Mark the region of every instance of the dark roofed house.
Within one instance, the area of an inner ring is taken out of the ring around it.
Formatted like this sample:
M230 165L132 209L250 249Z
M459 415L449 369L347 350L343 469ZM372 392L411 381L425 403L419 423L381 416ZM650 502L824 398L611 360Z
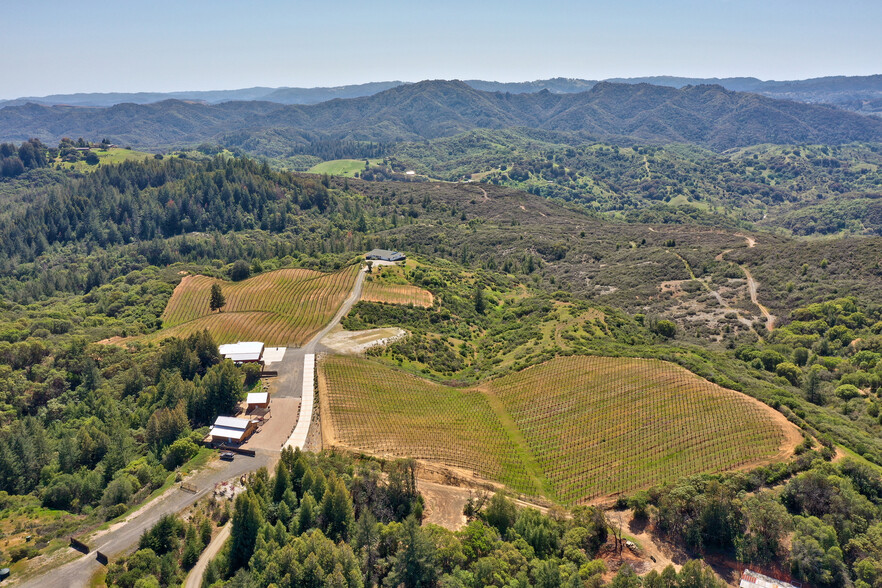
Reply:
M407 258L404 254L399 252L381 249L374 249L366 254L365 258L368 260L376 260L394 262L403 261Z

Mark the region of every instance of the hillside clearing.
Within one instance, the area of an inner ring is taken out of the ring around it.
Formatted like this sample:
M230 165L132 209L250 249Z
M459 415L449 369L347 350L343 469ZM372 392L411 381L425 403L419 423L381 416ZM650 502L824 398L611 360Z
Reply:
M559 358L466 390L447 387L360 358L328 357L319 366L319 391L326 408L322 413L326 443L378 455L415 458L466 470L526 494L542 494L571 505L668 482L686 475L730 470L786 458L801 440L799 432L774 410L749 397L711 383L671 363L646 359L573 356Z
M355 177L355 174L365 169L365 160L353 159L340 159L327 161L317 164L308 170L308 173L323 174L327 174L336 176ZM379 159L369 159L370 165L377 165L383 160Z
M97 148L91 151L96 154L99 159L98 165L89 165L86 161L64 162L59 159L55 162L61 169L72 170L81 172L92 171L96 169L99 165L116 164L128 161L141 161L145 158L151 158L155 156L150 153L121 148L110 148L105 150Z
M184 337L204 329L208 330L218 344L243 340L259 340L270 346L303 345L329 321L352 288L358 269L354 266L333 274L326 274L304 269L284 269L262 274L240 282L227 282L201 275L185 276L174 291L162 317L165 328L149 336L149 341L173 336ZM212 313L209 307L210 290L213 284L219 284L227 303L220 312Z
M426 308L430 308L434 302L434 298L431 292L422 288L412 285L396 284L374 281L366 281L364 287L361 298L364 301L394 304L412 305Z

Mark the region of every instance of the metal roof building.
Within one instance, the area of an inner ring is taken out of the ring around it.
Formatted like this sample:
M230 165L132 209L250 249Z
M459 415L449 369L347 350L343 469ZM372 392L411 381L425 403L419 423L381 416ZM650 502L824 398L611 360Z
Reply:
M376 260L396 262L405 260L406 256L399 252L381 249L374 249L366 254L365 257L368 260Z
M266 392L256 392L254 393L248 393L246 403L249 408L253 406L258 407L264 407L268 406L269 402L269 394Z
M245 419L233 417L218 416L209 433L214 441L219 441L224 440L228 441L241 442L246 440L254 432L255 426L254 422L249 419Z
M236 363L258 362L262 360L264 348L264 342L240 342L233 344L220 345L218 349L220 353L224 358L229 359Z

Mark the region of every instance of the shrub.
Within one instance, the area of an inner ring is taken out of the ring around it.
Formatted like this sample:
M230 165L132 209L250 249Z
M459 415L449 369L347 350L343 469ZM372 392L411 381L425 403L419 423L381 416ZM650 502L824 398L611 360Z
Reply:
M187 462L191 458L198 452L198 446L188 436L175 441L168 449L163 458L163 464L168 470L172 470Z
M244 375L244 386L249 387L255 384L259 379L261 370L259 365L254 363L247 363L242 366L241 370Z
M127 476L123 476L110 482L103 493L101 500L101 506L110 507L119 504L125 504L130 500L133 492L132 485Z
M836 388L835 392L836 396L842 399L847 401L857 397L861 395L860 390L856 386L849 384L844 384Z
M245 260L238 260L233 265L230 271L230 276L233 281L241 281L248 278L251 273L251 267Z

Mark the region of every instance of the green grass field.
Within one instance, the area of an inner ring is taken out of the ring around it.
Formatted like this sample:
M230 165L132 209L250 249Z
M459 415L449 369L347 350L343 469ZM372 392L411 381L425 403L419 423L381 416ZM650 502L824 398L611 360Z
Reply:
M60 162L62 169L71 170L82 172L92 171L101 165L115 164L133 160L141 161L145 158L152 158L154 154L120 148L113 148L106 150L96 149L92 150L99 156L99 165L90 165L83 161L79 161L72 163Z
M716 386L673 364L656 360L575 356L559 358L469 389L446 387L367 360L332 356L320 363L319 392L327 406L322 415L331 443L372 454L416 458L469 470L526 494L541 494L567 504L635 491L692 474L725 471L785 456L800 438L772 409L742 394Z
M308 170L309 173L322 174L337 176L354 177L356 172L362 171L365 167L364 160L348 159L341 159L322 162L314 166ZM370 165L376 165L383 161L380 159L369 159Z

